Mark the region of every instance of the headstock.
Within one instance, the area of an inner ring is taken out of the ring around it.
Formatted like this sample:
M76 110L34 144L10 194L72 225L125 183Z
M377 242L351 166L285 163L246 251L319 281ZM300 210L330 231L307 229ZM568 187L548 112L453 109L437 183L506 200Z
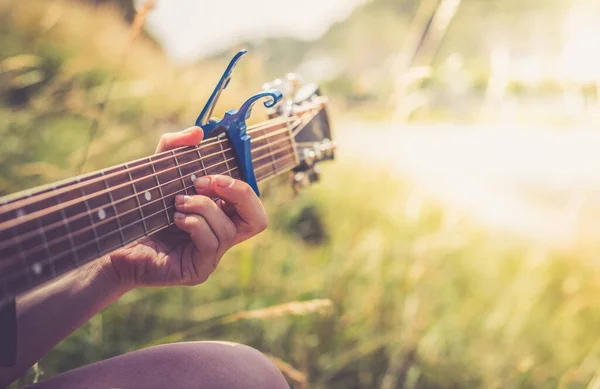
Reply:
M295 168L292 183L294 190L298 190L320 180L320 170L318 163L325 160L333 160L335 147L327 109L328 99L322 93L318 85L313 83L303 84L296 74L288 74L285 79L278 79L263 86L264 90L277 89L283 93L283 99L267 112L270 118L279 117L287 117L291 122L298 155L301 164Z

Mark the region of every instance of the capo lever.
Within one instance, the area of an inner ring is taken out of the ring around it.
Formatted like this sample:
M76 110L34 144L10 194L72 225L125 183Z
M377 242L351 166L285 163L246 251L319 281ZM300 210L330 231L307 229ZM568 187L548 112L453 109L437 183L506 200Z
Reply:
M234 69L241 57L247 53L247 50L243 49L236 54L230 62L224 73L218 83L203 109L202 110L195 123L196 126L202 127L207 124L222 92L229 84Z
M196 125L201 127L208 138L222 132L217 129L224 129L231 143L238 162L242 177L252 188L258 196L259 192L253 166L251 151L251 137L246 133L247 127L246 121L250 116L253 105L259 100L266 97L270 99L264 102L265 107L270 108L274 106L282 99L283 95L279 90L275 89L260 92L251 97L243 103L239 110L231 109L227 111L221 120L211 120L210 117L221 93L227 86L231 79L232 72L238 61L246 53L245 49L236 54L229 64L205 106L196 121Z

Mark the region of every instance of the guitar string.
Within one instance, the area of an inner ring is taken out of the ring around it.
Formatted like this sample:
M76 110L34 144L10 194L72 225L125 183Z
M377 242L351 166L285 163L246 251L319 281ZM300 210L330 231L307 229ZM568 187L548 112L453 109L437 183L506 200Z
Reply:
M79 266L98 258L145 236L153 234L174 224L175 223L169 221L166 225L160 226L150 231L145 232L143 235L130 238L117 247L101 251L98 257L89 260L82 263L77 263L76 266ZM90 244L89 242L77 246L50 257L36 262L42 269L45 265L53 264L55 260ZM31 274L29 270L30 266L26 263L27 266L26 270L22 268L5 276L0 278L0 282L3 288L6 289L6 283L19 276L26 273ZM172 208L175 209L174 205L162 209L150 215L146 216L123 227L126 228L134 225L142 220L148 219L160 213L167 212ZM296 161L292 161L280 169L283 170L293 167ZM98 242L114 233L109 233L97 238ZM226 174L238 169L238 167L235 167L219 174ZM288 159L290 155L276 159L278 161ZM179 192L195 187L192 185L180 190ZM268 173L260 179L268 178L270 174L276 174L274 173ZM32 285L28 286L34 286L31 276L27 278ZM257 170L269 166L267 165L261 165ZM11 294L5 290L5 295ZM77 232L81 233L82 231Z
M178 151L177 148L176 150L160 153L150 157L140 159L139 161L144 161L149 159L147 158L154 158L159 157L159 159L151 160L140 165L129 168L125 164L126 169L119 171L114 172L104 176L98 177L97 178L82 182L81 185L74 185L66 187L63 191L58 193L64 193L65 191L72 190L78 187L80 188L89 184L97 182L104 182L109 178L117 176L131 172L148 166L148 165L153 167L155 163L171 159L173 157L177 157L173 155L173 151ZM274 128L286 122L282 121L278 118L276 118L260 124L248 130L248 133L254 133L260 131L269 131L278 130ZM199 144L198 146L190 148L185 147L178 150L187 150L178 154L181 156L185 154L194 153L198 152L212 146L216 145L220 145L228 139L226 139L219 141L212 141L207 144ZM297 164L297 158L293 158L295 159L282 167L280 167L281 171L291 168ZM165 212L170 209L174 208L174 206L170 206L162 209L155 213L142 219L147 219L152 217L159 213ZM11 204L16 209L15 203L19 204L19 200L22 200L22 202L28 202L23 199L18 199L8 205L4 204L3 203L2 208L9 209ZM193 188L193 184L192 186L186 187L174 193L169 194L168 196L172 196L180 192L187 192L188 188ZM276 159L278 160L274 161L278 163L284 160L286 160L294 156L287 155ZM269 172L265 175L257 175L257 179L262 180L270 177ZM261 169L269 167L269 164L263 164L255 169L256 172L260 171ZM268 138L271 136L275 136L275 133L269 133L255 140L259 140L264 138ZM289 128L289 122L288 125L283 127L283 132L290 132L293 130ZM256 160L268 158L272 156L272 154L266 154L256 159ZM235 167L220 174L230 173L234 171L240 167ZM56 258L65 254L63 253L48 259L47 261L52 261ZM157 231L166 228L173 223L170 223L165 226L157 229ZM57 193L56 187L53 191L49 194L55 196ZM273 154L279 153L286 149L277 149ZM220 165L230 160L226 160L212 166ZM111 233L96 238L99 239L103 239ZM302 124L303 120L299 119L294 125L297 123ZM268 126L271 122L275 122L269 129ZM232 149L223 150L221 146L221 153L227 151ZM149 176L136 180L137 181L149 178ZM176 169L181 167L180 165L168 170ZM158 173L159 174L167 172L167 169ZM110 191L103 191L100 193L110 193ZM161 196L161 199L158 201L164 200L165 196ZM293 139L290 145L293 150ZM270 147L270 144L264 146L261 148ZM109 189L115 189L121 186L117 186ZM142 206L137 208L140 210L145 206ZM130 225L140 222L138 221L131 223ZM168 157L160 159L163 155ZM280 172L275 172L270 175L277 174ZM34 200L40 201L38 197ZM90 175L96 174L98 173L90 173ZM189 174L184 177L191 176L191 174ZM124 185L133 184L131 182ZM121 166L117 166L112 168L117 168ZM152 188L147 190L152 190L156 188ZM152 231L149 233L154 233L156 231ZM212 155L219 154L217 153L213 153ZM281 139L280 141L276 143L281 143ZM8 279L13 276L12 274ZM136 162L130 162L130 164ZM200 161L202 162L202 157ZM184 166L188 164L187 162ZM210 169L210 167L205 169ZM169 220L167 216L167 221ZM144 205L148 206L149 204ZM98 192L94 193L97 194Z
M92 242L83 243L42 260L35 262L42 266L47 263L53 264L53 261L65 255L76 251L81 248L91 244L93 245L105 238L117 233L113 231L100 236ZM149 215L143 217L122 227L123 228L127 228L133 226L138 223L149 219L159 214L165 213L170 210L175 209L175 205L164 207ZM152 230L145 231L143 235L138 236L129 239L123 242L118 246L110 249L110 251L104 250L99 253L100 256L113 251L120 247L122 247L132 241L156 232L158 227ZM0 278L0 281L7 280L19 274L23 274L23 271L19 270ZM186 191L195 186L191 185L179 190L171 195ZM72 236L75 237L90 230L90 227L79 231ZM284 170L290 167L294 164L294 160L280 168L280 170ZM39 247L25 251L24 254L34 253L41 248ZM221 173L222 174L227 174L239 169L237 166ZM289 159L289 155L276 159L279 161ZM66 241L64 239L57 239L51 243ZM256 170L268 167L268 165L262 165ZM174 224L168 218L167 226ZM262 176L261 179L268 177L270 173ZM30 265L25 261L25 265L29 269Z
M100 183L104 180L117 177L122 174L126 174L135 171L135 169L146 168L154 164L170 160L174 157L172 152L179 152L178 156L183 156L187 154L199 152L213 146L219 145L228 141L228 137L221 140L217 138L210 138L195 146L187 146L163 152L150 156L112 167L107 169L118 168L136 163L142 161L146 161L139 165L130 167L88 180L79 182L75 185L69 184L66 187L53 189L53 190L29 197L16 200L16 201L0 206L0 212L4 213L19 209L32 203L38 202L64 193L74 189L78 189L86 185ZM249 136L256 132L264 130L268 130L276 132L283 130L283 132L288 130L287 125L282 128L277 127L283 124L287 124L277 119L270 120L276 122L268 129L268 123L260 124L247 132ZM153 160L147 162L149 158L163 157L162 156L166 157ZM89 174L90 176L99 172L93 172ZM74 178L80 179L86 175ZM260 140L258 138L251 140Z
M157 215L167 211L176 206L172 205L165 208L164 207L150 215L145 216L122 227L125 228L130 227L140 222L140 221L149 219ZM91 243L89 242L77 245L75 248L76 249L92 244L113 234L115 234L114 230L113 232L106 233L100 236ZM51 257L50 260L54 260L74 250L71 246L67 251L64 251ZM170 196L186 191L194 187L192 184L171 194ZM294 161L290 161L289 163L280 167L280 172L290 167L296 162ZM240 168L235 167L224 171L219 174L228 174ZM137 236L136 240L143 236L156 232L153 230L145 231L144 235ZM277 159L278 162L285 161L291 157L287 155ZM73 236L86 232L91 228L89 226L87 229L78 231ZM261 174L259 179L263 179L268 178L269 174ZM14 273L1 278L4 279L8 279L14 276L17 273ZM256 170L262 169L269 166L265 164L260 166ZM38 262L41 264L48 262L48 258ZM35 250L29 250L29 252L35 252ZM140 211L143 206L138 208ZM127 240L123 245L127 244ZM29 265L26 262L25 265ZM110 249L115 250L116 248ZM63 243L64 239L62 239Z
M131 199L138 197L141 193L136 193L113 202L108 203L98 207L90 209L67 218L45 226L40 229L35 229L23 234L5 241L0 244L0 250L5 249L14 245L22 243L28 239L37 235L40 233L45 234L55 228L64 226L95 214L97 212L108 207L113 207ZM197 172L195 172L181 176L169 181L147 189L143 192L149 192L155 190L164 188L173 183L190 177ZM283 151L286 151L292 147L291 144L276 150L272 153L269 153L253 159L253 163L257 162ZM150 202L146 202L143 206L136 207L118 216L124 216L145 206L148 206L160 201L173 194L171 193L166 196L162 196ZM227 161L222 161L218 163L202 169L206 174L206 170L214 168L225 163ZM94 224L95 228L113 219L107 218L98 223ZM149 175L147 178L156 177L161 173ZM164 173L175 170L174 168L160 172ZM257 151L263 149L268 146L258 147ZM234 160L236 158L229 158L227 162ZM54 240L47 243L54 243Z
M19 209L25 206L45 200L76 189L81 189L85 186L105 182L107 179L116 178L124 174L128 174L136 170L151 167L157 163L174 161L177 156L181 157L187 154L195 154L210 147L219 144L227 140L217 141L191 148L185 147L167 152L168 157L149 161L141 165L135 166L96 177L85 181L81 181L76 184L68 184L64 187L56 189L26 198L20 199L14 202L0 207L1 212L4 213ZM271 136L275 136L284 133L288 129L275 129ZM221 151L206 155L200 158L208 158L220 154ZM267 137L263 136L251 140L257 142ZM113 187L113 189L127 185L129 183L124 183ZM187 149L187 150L175 155L172 153ZM142 177L130 182L134 183L145 177ZM112 168L117 168L128 165L126 164ZM25 222L30 219L25 215ZM94 196L94 192L86 197ZM141 160L155 157L154 155ZM137 161L129 162L131 165ZM225 151L233 150L230 148ZM0 226L3 227L4 221ZM99 172L95 172L91 174L96 174Z
M310 112L312 115L307 122L309 122L314 118L317 116L320 111L314 112L311 110L307 110L307 111L296 113L297 115L297 120L300 121L304 121L303 115L308 115ZM296 128L292 133L292 137L295 137L301 130L302 129L299 130L300 127L296 127Z
M127 183L122 186L127 186L136 182L156 176L161 174L166 173L172 170L180 169L182 166L186 166L197 161L193 161L175 167L158 172L156 175L153 175L142 177L132 182ZM270 129L266 126L271 123L265 123L258 125L250 130L253 133L261 131L264 133L268 130L272 130L279 125L285 123L281 121L278 123L276 122L274 126ZM275 136L283 132L289 131L289 129L284 126L283 129L276 132L267 133L264 135L253 140L258 141L266 138L268 140L269 137ZM69 223L82 218L87 217L99 208L96 208L84 214L78 214L71 217L65 222ZM194 149L186 151L186 154L189 153L207 148L217 144L222 143L222 141L218 141L216 142L212 142L206 145L200 145L200 147L195 147ZM110 187L109 190L105 190L89 194L87 198L94 195L110 193L110 191L120 188L121 186ZM280 139L270 144L265 145L256 149L257 150L267 148L271 149L272 145L288 141L287 137L286 139ZM151 187L146 190L149 191L157 189L172 183L182 178L177 178L179 179L172 180L160 186ZM264 159L286 150L285 149L278 149L274 152L270 154L264 155L258 159ZM65 221L61 219L61 222L55 223L50 226L50 228L46 227L45 231L42 231L45 233L53 228L58 224L64 225ZM230 158L213 165L204 169L209 169L228 162L234 158ZM114 205L132 198L137 196L135 194L121 199L115 203L111 203L114 207ZM26 235L19 239L18 243L21 243L30 237ZM103 177L99 177L98 181L104 181L109 177L108 175ZM155 160L148 164L152 165L156 162L160 162L162 160ZM206 156L204 158L215 155L220 153L216 152ZM61 212L65 207L72 205L70 204L64 203ZM120 171L113 174L123 174L127 171ZM136 166L129 170L133 170L144 166ZM164 197L161 197L158 201L164 200ZM34 216L44 216L44 214L40 215L35 214ZM147 203L143 206L151 205L151 203ZM69 187L68 190L73 190L73 187ZM165 152L164 155L170 154L169 152ZM30 221L31 220L25 220L23 223ZM89 181L82 184L89 184ZM272 119L272 121L277 121L277 119ZM223 151L228 151L232 149L228 149ZM77 201L81 201L81 199L77 199ZM51 243L55 243L55 241L51 241ZM174 194L170 194L171 197ZM265 167L262 166L258 168Z
M141 193L134 193L115 201L109 203L89 210L89 212L79 213L68 218L66 221L71 222L79 220L82 217L87 217L87 215L105 208L107 206L117 205L125 201L138 197ZM145 180L158 177L162 174L168 173L198 162L197 160L182 164L142 177L135 181L131 181L134 183L141 180ZM72 205L80 204L82 197L51 207L46 210L31 214L36 218L46 216L56 211L54 208L60 205L66 205L62 210ZM110 193L115 190L123 187L116 186L104 190L92 193L85 197L89 197L85 201L96 197ZM204 175L208 175L207 171L220 165L235 160L235 156L207 167L203 166L200 170L199 174L204 170ZM167 182L147 188L144 192L163 188L165 186L181 180L181 176ZM290 139L278 139L269 145L275 145L288 141ZM255 151L261 151L270 146L264 145L255 149ZM49 225L52 226L58 223L63 224L64 219ZM0 243L0 250L6 247ZM17 226L28 222L29 220L19 224ZM20 219L12 219L17 221Z
M117 190L150 178L154 177L154 175L145 175L145 176L116 185L107 189L100 190L81 197L40 210L34 212L23 216L0 223L0 230L15 227L29 222L37 218L45 216L57 209L65 209L82 201L86 201L105 194L111 191ZM181 165L177 165L168 169L163 170L157 173L158 174L168 172L188 165L200 161L197 159ZM200 159L203 159L222 154L220 150L219 151L205 156ZM256 138L255 143L270 136L275 136L281 133L277 133L276 135L264 135L266 136ZM73 190L78 188L78 186L68 187L68 190ZM234 150L230 148L223 151L228 152ZM106 179L101 179L97 182L106 182ZM84 182L82 186L89 184L89 182ZM118 173L123 173L127 171L121 171ZM177 164L177 162L174 158L173 160ZM208 167L205 169L209 169L212 167ZM285 138L287 141L289 138ZM38 202L42 200L37 200Z

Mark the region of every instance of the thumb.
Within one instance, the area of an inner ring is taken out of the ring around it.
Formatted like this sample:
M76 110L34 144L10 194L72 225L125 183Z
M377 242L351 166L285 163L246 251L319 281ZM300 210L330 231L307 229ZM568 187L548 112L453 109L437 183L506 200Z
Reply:
M203 138L203 130L199 127L191 127L182 131L173 133L167 133L163 134L156 149L156 153L170 150L176 148L186 146L190 146L195 145L201 142Z

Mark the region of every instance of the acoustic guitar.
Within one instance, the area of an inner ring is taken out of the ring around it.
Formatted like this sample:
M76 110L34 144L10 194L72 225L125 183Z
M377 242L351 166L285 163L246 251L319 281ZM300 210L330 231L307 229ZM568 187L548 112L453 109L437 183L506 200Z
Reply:
M161 153L63 181L0 198L0 304L12 301L16 296L141 238L154 234L174 224L175 196L179 194L194 194L193 180L204 175L224 174L245 181L258 193L258 183L283 174L289 174L296 189L319 179L317 162L334 158L334 147L327 111L327 99L314 84L302 85L293 77L267 84L264 90L248 99L238 110L228 110L221 120L210 118L219 97L228 84L236 63L245 53L244 49L233 58L195 123L204 129L206 139L197 145ZM246 124L254 104L261 99L267 99L264 104L268 109L268 120L248 128Z

